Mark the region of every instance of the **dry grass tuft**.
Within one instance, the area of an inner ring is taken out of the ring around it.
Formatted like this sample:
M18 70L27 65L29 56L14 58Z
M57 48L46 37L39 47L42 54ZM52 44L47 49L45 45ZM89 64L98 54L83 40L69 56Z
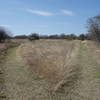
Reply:
M49 82L50 86L50 88L54 90L54 91L58 90L59 86L60 88L62 84L66 82L65 79L66 81L66 76L68 77L70 77L66 75L69 74L71 72L72 75L73 68L71 68L72 64L70 64L75 62L73 62L74 57L76 54L76 47L77 47L73 41L59 40L42 40L34 42L33 42L22 44L19 49L19 51L25 60L26 60L27 64L31 66L32 71L38 73L39 76L44 78Z

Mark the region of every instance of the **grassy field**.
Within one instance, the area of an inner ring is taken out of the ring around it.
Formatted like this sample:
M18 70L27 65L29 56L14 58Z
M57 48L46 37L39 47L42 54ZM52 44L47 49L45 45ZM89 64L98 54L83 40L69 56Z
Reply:
M5 62L6 57L7 53L7 51L8 49L13 47L14 45L11 43L4 43L0 44L0 99L5 99L6 98L5 91L5 80L4 75L5 77L4 73L4 70L3 65Z
M0 69L2 66L3 70L3 74L2 79L0 77L0 81L5 80L1 83L6 84L4 85L5 93L3 94L2 92L0 100L99 100L100 98L100 61L99 63L100 55L100 49L94 42L88 41L82 41L76 40L72 41L62 40L39 40L37 41L32 41L34 42L27 41L23 42L18 46L14 48L10 48L7 52L5 57L6 59L2 62L0 64Z

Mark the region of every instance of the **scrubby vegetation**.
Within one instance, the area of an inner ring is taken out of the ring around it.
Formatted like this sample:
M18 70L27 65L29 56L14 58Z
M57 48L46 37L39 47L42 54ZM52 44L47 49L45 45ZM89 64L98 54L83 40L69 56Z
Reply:
M89 18L88 21L88 32L92 40L94 40L100 43L100 15L97 15L97 16Z
M28 36L28 38L30 41L35 40L39 40L40 37L39 36L37 33L32 33L32 34Z
M45 39L60 39L73 40L83 40L81 41L85 40L89 40L90 38L88 34L81 34L78 36L74 34L68 34L70 35L64 34L56 35L58 34L54 35L39 35L38 33L34 33L30 35L25 36L27 35L19 35L18 37L18 35L13 38L16 39L29 39L30 41L34 40Z
M6 40L10 38L10 34L9 33L5 28L1 27L0 28L0 43L2 43L6 41Z

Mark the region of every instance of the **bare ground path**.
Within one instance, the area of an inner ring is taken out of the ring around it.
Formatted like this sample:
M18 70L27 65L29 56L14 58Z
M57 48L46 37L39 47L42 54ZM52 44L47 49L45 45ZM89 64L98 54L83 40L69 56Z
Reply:
M73 65L73 67L77 66L76 74L74 75L78 75L78 76L74 83L72 87L71 87L69 83L69 87L65 84L64 88L65 88L64 92L63 89L62 89L61 93L57 92L55 94L53 98L51 95L48 91L48 85L47 81L41 78L37 77L37 75L26 65L24 60L22 58L18 52L18 48L9 49L7 57L5 62L3 65L5 69L5 81L7 97L7 100L100 100L100 76L99 78L96 76L98 72L98 70L96 69L100 68L100 63L97 62L97 61L93 55L95 56L88 44L87 42L79 42L79 52L77 55L76 60L77 58L75 65ZM73 77L73 81L76 77ZM69 94L68 92L69 90ZM70 87L72 88L69 88Z
M99 69L100 67L100 63L97 63L97 61L99 60L95 59L96 54L95 56L94 53L96 50L92 50L92 48L90 48L89 44L86 42L82 42L80 45L80 49L78 62L78 66L79 66L81 70L80 73L80 77L77 81L74 89L71 95L71 100L100 100L100 78L99 78L96 76L98 72L97 73L97 69Z

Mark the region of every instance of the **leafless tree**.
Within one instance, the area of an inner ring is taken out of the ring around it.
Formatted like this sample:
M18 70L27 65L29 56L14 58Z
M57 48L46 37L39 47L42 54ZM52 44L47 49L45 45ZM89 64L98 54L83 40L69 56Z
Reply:
M88 23L88 31L92 39L98 41L96 42L100 42L100 15L97 16L89 18Z

